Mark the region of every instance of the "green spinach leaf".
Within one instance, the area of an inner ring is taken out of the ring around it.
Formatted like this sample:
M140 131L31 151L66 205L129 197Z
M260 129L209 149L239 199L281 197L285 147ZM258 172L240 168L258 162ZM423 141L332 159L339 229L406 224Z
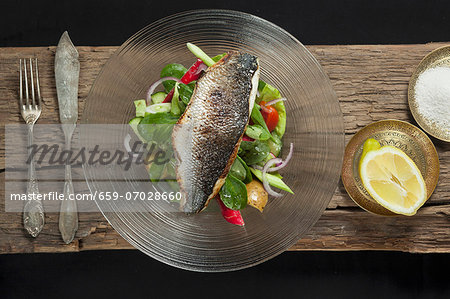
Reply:
M222 202L229 208L233 210L239 210L244 209L247 204L247 190L245 184L241 181L229 173L224 184L219 192Z
M246 173L245 179L242 181L246 184L250 183L253 179L252 174L248 166L242 158L238 156L237 155L236 160L240 160L239 161L245 169Z
M261 125L248 125L246 129L246 130L245 134L251 138L259 140L268 140L271 136L269 132L264 129Z
M174 123L175 125L179 118L169 113L157 113L155 114L147 114L140 122L137 126L138 134L147 141L163 141L168 138L171 133Z
M183 65L175 63L171 64L169 64L164 67L161 71L160 76L161 78L166 77L170 77L168 76L175 77L181 79L184 74L185 74L187 70ZM171 91L174 87L176 82L172 80L168 80L163 82L163 85L167 93Z
M252 142L248 141L242 141L239 151L239 156L244 160L247 165L251 165L256 164L262 161L269 155L270 149L266 141L256 140Z
M150 179L153 182L159 181L160 180L163 173L164 169L166 165L164 164L160 164L153 162L150 166L148 171Z
M179 83L179 96L182 102L186 105L188 104L192 96L195 86L196 82L195 81L188 84Z
M257 124L261 126L269 137L269 138L273 138L268 128L260 111L260 107L259 105L255 103L251 113L251 118L255 124Z
M247 173L245 168L240 161L236 158L233 164L232 165L229 173L233 175L235 177L242 181L244 181L246 177Z

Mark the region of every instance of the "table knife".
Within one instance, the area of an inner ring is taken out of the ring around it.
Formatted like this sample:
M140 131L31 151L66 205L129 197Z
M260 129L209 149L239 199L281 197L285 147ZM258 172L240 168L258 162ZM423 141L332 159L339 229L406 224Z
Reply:
M56 50L55 59L55 77L60 119L65 137L65 150L70 151L72 135L76 126L78 115L78 88L80 65L78 59L78 53L66 30L61 37ZM65 167L64 199L61 204L59 218L59 230L65 243L68 244L72 241L78 228L78 218L77 205L74 199L70 200L69 195L74 193L71 172L71 166L68 160Z

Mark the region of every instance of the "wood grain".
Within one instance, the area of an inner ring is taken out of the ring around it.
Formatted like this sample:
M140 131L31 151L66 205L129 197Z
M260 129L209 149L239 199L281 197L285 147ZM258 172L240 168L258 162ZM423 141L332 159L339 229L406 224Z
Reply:
M432 138L438 152L441 166L439 183L433 195L415 217L382 217L370 214L357 207L348 196L340 182L325 213L307 235L290 249L293 250L389 250L411 252L450 252L450 144ZM384 119L396 119L408 121L416 125L409 111L407 101L407 88L409 79L414 69L425 55L432 50L445 44L432 43L424 45L389 45L311 46L307 47L319 61L330 78L338 96L344 117L346 142L360 129L370 123ZM58 214L47 213L44 231L35 239L28 236L23 229L21 213L4 213L4 201L0 200L0 253L39 252L64 252L105 249L126 249L133 248L113 230L100 213L79 213L79 228L74 242L66 246L61 239L58 228ZM38 47L36 48L0 48L0 198L4 198L5 164L4 125L10 123L22 123L17 102L18 80L18 58L29 57L39 57L42 91L44 99L44 108L39 123L58 123L58 115L55 86L53 73L54 47ZM90 88L101 68L117 47L78 47L81 65L79 93L80 112Z

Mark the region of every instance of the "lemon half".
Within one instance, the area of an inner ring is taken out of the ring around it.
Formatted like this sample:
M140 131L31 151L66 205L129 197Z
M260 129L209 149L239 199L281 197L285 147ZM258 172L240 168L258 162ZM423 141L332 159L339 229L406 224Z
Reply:
M384 207L397 214L410 215L414 215L427 199L426 185L420 171L414 162L408 155L398 148L391 146L383 146L367 151L360 161L360 175L363 185L374 200Z

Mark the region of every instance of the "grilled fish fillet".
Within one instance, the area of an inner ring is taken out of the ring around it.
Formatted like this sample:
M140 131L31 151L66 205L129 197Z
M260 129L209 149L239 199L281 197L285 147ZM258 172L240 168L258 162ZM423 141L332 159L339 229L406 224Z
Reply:
M247 126L256 95L259 78L259 65L256 57L246 53L230 52L219 61L208 69L198 81L189 104L174 128L172 135L172 142L177 163L176 173L178 182L183 196L183 210L187 213L197 213L206 207L210 200L217 195L236 157L241 140Z

